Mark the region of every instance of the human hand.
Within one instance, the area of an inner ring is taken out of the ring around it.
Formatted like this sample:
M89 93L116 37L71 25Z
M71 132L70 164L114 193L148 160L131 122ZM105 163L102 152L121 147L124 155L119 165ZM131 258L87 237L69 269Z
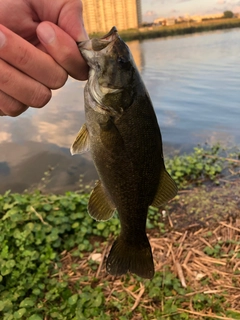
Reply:
M0 0L0 111L0 115L5 115L16 116L22 113L30 106L38 108L43 106L51 99L51 90L62 87L66 81L69 74L76 79L81 80L87 80L88 68L86 63L80 54L75 41L81 41L87 39L87 35L84 29L82 19L82 4L80 0L57 0L53 1L47 0Z

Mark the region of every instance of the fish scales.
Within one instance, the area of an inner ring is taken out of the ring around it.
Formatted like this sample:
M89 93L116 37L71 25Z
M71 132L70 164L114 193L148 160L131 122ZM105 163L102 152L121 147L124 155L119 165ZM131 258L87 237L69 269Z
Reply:
M71 148L72 154L79 153L90 150L96 168L99 176L99 181L90 195L88 207L89 214L96 220L108 220L117 209L121 225L120 234L113 244L107 259L106 268L109 273L115 275L122 275L129 271L145 278L152 278L154 274L154 266L151 248L146 233L146 222L149 205L161 206L178 194L176 185L165 169L162 148L162 141L161 134L151 100L135 64L129 48L119 36L114 26L107 35L99 39L88 40L80 43L79 48L90 67L89 78L84 90L86 123L81 129Z

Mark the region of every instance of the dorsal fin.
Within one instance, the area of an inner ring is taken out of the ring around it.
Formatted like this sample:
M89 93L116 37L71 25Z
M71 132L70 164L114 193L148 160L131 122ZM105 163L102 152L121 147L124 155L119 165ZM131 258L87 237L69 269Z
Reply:
M159 185L154 199L151 205L157 207L159 207L166 203L177 195L178 189L176 184L174 181L165 169L164 169L162 173L161 174Z

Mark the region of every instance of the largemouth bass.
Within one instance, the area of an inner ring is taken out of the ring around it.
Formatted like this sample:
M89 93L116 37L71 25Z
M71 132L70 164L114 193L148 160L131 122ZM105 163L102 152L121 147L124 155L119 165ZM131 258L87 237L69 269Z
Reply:
M91 217L97 220L109 220L117 209L121 225L121 231L119 236L113 244L107 259L106 266L107 271L113 275L122 275L129 271L145 278L152 278L154 274L154 266L151 248L146 233L146 222L149 205L158 207L172 199L177 193L177 187L165 168L163 156L161 135L156 116L148 93L135 64L129 48L118 34L117 30L114 26L109 33L102 38L83 41L78 44L79 49L89 66L89 78L84 90L86 122L80 130L71 148L71 154L81 153L90 150L96 168L100 179L91 194L88 205L88 211Z

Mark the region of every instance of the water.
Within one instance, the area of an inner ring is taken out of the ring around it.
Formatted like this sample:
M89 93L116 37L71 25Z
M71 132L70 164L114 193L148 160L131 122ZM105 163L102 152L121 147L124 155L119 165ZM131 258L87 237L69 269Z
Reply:
M239 30L226 31L171 38L165 40L147 41L142 44L148 62L143 69L143 77L152 97L165 143L176 144L195 144L207 141L214 142L218 140L224 143L240 144L239 120L240 110L240 95L239 91L240 79L240 68L239 64L240 54L238 42L240 38L240 34Z
M240 114L240 52L239 48L240 38L240 29L229 30L151 40L129 42L129 44L148 90L152 99L162 133L165 151L176 149L186 150L205 142L213 143L218 142L229 146L240 144L240 132L239 128ZM59 90L54 91L52 100L41 110L31 108L21 116L16 118L0 117L0 193L9 189L20 192L27 188L41 186L48 190L59 192L67 190L73 190L79 187L79 174L84 173L84 182L97 178L89 155L71 157L69 153L69 147L73 141L80 127L84 123L83 90L85 83L76 81L70 78L64 87ZM47 187L42 179L49 166L55 168L51 172Z

